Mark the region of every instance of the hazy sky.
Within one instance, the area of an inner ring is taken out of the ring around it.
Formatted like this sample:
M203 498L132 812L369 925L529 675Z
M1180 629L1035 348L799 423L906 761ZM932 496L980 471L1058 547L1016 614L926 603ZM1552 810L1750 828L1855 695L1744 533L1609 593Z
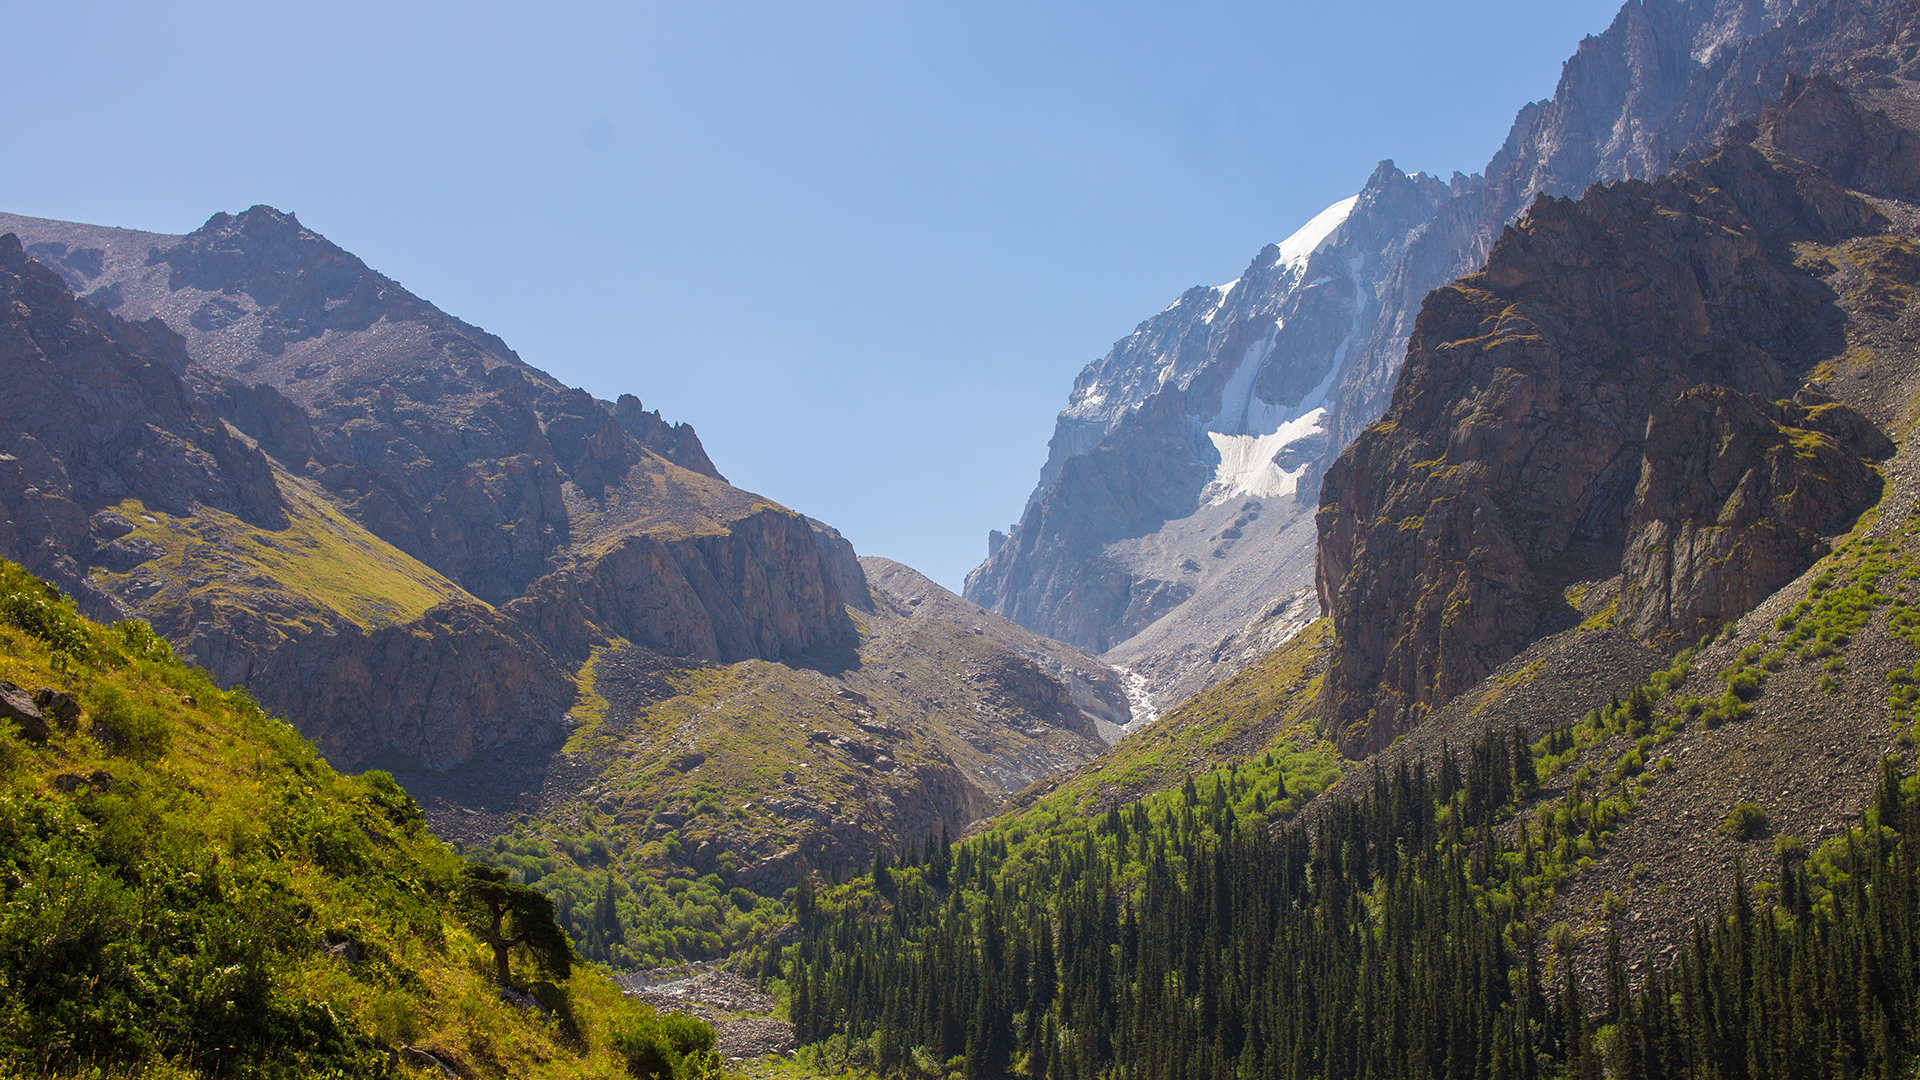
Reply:
M188 232L214 213L265 203L282 208L443 309L500 335L529 362L607 399L626 391L695 428L730 480L840 527L862 553L901 559L954 589L985 553L985 532L1017 518L1077 371L1190 286L1234 279L1257 250L1359 188L1380 158L1441 175L1482 168L1525 100L1548 96L1580 37L1606 27L1617 0L1276 3L671 4L117 3L11 5L0 210L165 232Z

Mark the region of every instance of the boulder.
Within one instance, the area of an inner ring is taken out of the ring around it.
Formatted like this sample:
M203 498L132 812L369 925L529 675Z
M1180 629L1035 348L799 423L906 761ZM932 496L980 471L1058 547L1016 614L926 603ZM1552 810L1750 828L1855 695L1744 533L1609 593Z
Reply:
M44 742L49 734L49 728L41 712L34 702L33 697L22 688L8 680L0 680L0 717L13 721L28 738L37 742Z
M33 701L44 717L68 732L75 730L81 714L81 707L77 699L70 693L43 688L33 694Z

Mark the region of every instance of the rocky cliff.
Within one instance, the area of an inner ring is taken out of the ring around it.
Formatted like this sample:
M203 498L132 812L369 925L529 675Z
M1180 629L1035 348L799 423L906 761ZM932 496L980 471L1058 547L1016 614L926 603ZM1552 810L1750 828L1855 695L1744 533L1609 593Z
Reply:
M105 614L142 616L225 685L246 685L270 710L287 715L341 768L391 768L428 803L446 835L487 840L527 816L615 807L636 850L676 816L691 844L643 858L646 873L723 873L735 884L778 890L809 869L853 869L883 845L961 829L1027 782L1094 758L1132 719L1127 687L1108 666L972 606L898 564L861 560L836 530L724 482L689 427L668 424L630 395L604 403L528 367L495 339L430 307L291 219L261 207L178 238L11 217L57 274L0 233L0 372L9 388L0 471L0 553L28 561ZM690 809L722 788L752 815L685 826Z
M307 729L343 768L392 759L448 768L490 748L552 737L571 698L573 670L611 636L713 662L775 656L853 637L841 587L865 591L856 565L805 518L724 483L690 427L668 424L630 395L603 403L526 365L496 338L436 310L286 215L259 206L180 238L6 216L27 242L10 248L23 340L6 429L14 440L8 548L106 612L142 615L227 683L242 683Z
M1259 292L1257 271L1220 290L1195 289L1081 373L1022 519L1007 535L991 537L989 558L969 578L967 596L1030 626L1092 648L1115 648L1114 660L1156 670L1155 689L1174 697L1233 670L1212 660L1260 633L1261 612L1309 582L1315 537L1288 498L1309 506L1335 456L1386 409L1426 294L1483 264L1495 241L1538 195L1575 196L1598 181L1652 177L1712 145L1731 125L1756 116L1790 71L1856 70L1861 77L1887 78L1911 61L1894 49L1863 53L1896 37L1903 11L1898 4L1740 0L1653 0L1626 4L1606 31L1585 40L1566 64L1553 98L1525 106L1482 174L1407 186L1377 172L1350 210L1346 254L1357 262L1286 284L1266 311L1281 328L1273 343L1215 329L1232 306ZM1251 473L1286 478L1287 495L1259 497L1259 517L1215 510L1223 476ZM1241 427L1220 424L1212 389L1247 368L1249 410ZM1287 426L1299 413L1283 408L1297 386L1313 386L1318 415L1310 433ZM1314 316L1353 303L1351 333L1321 334ZM1162 374L1178 385L1178 407L1154 400ZM1361 229L1369 202L1393 208ZM1242 446L1207 433L1260 436ZM1389 188L1434 194L1383 199Z
M1340 456L1321 491L1317 582L1339 644L1322 701L1350 751L1375 750L1481 679L1553 624L1568 602L1559 590L1574 562L1623 575L1618 616L1660 644L1690 640L1738 616L1798 574L1833 533L1879 494L1869 460L1891 447L1858 413L1812 387L1797 403L1780 401L1891 309L1875 311L1870 297L1912 281L1905 255L1876 261L1873 252L1907 250L1899 221L1875 200L1912 198L1920 146L1829 79L1789 80L1784 101L1758 126L1739 126L1714 154L1658 182L1626 181L1592 189L1576 201L1544 197L1495 246L1484 269L1432 294L1421 309L1390 409Z

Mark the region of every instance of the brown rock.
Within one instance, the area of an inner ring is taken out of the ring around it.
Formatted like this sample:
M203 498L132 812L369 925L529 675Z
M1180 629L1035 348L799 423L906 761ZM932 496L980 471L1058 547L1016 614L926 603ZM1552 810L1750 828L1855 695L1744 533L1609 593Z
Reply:
M1878 210L1792 151L1810 140L1809 109L1830 121L1842 106L1867 115L1830 82L1795 83L1781 107L1695 165L1653 183L1627 181L1591 189L1577 201L1543 199L1495 245L1484 271L1430 294L1423 306L1389 412L1341 454L1321 492L1317 584L1340 646L1323 688L1323 705L1348 751L1376 750L1514 655L1565 611L1553 569L1580 548L1586 561L1618 559L1632 536L1640 546L1632 611L1650 633L1682 637L1703 622L1731 617L1807 556L1810 534L1857 508L1865 493L1862 436L1834 437L1859 422L1818 405L1778 420L1749 417L1732 399L1779 397L1799 380L1791 373L1840 350L1835 294L1793 266L1789 242L1833 243L1886 228ZM1843 164L1892 184L1904 177L1904 147L1889 126L1868 118L1847 128L1884 145L1856 147ZM1686 415L1722 405L1726 415L1698 422L1750 434L1724 457L1688 437ZM1676 568L1658 569L1654 555L1676 538L1687 551ZM1635 501L1647 455L1663 456L1643 500ZM1673 463L1645 443L1652 432L1688 460ZM1718 386L1676 413L1673 403L1702 383ZM1826 478L1801 497L1790 494L1793 483L1817 474ZM1656 525L1663 511L1682 514L1693 525ZM1796 516L1791 536L1775 536L1782 513ZM1736 558L1718 571L1704 564L1716 553Z
M1832 402L1810 409L1755 401L1720 387L1701 385L1656 408L1649 419L1640 478L1629 517L1619 622L1656 645L1673 647L1691 643L1745 613L1797 575L1825 550L1821 537L1839 530L1880 493L1880 479L1861 454L1883 449L1887 441L1850 407ZM1868 444L1863 449L1826 433L1836 431Z
M30 695L20 687L8 680L0 680L0 719L10 720L17 724L24 735L35 742L44 742L49 734L48 725Z
M42 715L70 733L75 728L82 712L78 700L69 693L43 688L34 694L33 700Z

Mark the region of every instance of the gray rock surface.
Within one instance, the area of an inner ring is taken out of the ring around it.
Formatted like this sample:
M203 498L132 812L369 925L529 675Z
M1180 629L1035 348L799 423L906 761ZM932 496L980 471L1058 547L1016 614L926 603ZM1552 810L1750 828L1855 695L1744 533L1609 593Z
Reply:
M1320 481L1338 453L1387 409L1423 299L1432 290L1481 266L1499 235L1541 194L1574 196L1596 182L1653 176L1694 155L1778 96L1786 74L1848 63L1860 44L1885 39L1896 4L1753 0L1653 0L1626 4L1606 31L1583 41L1567 63L1553 98L1526 105L1483 173L1440 182L1381 167L1333 241L1343 258L1323 258L1309 276L1276 278L1266 251L1231 288L1193 289L1082 372L1056 427L1046 466L1021 518L968 579L967 597L1039 631L1096 650L1114 649L1164 619L1152 641L1112 655L1138 668L1153 658L1211 656L1222 635L1217 619L1192 618L1187 610L1252 612L1305 584L1314 541L1307 530L1286 527L1317 495ZM1260 530L1243 530L1242 545L1268 547L1265 578L1240 571L1233 582L1213 581L1212 530L1181 524L1215 503L1221 433L1272 432L1303 403L1302 387L1314 387L1325 414L1311 439L1260 445L1260 458L1294 471L1292 506L1268 497ZM1140 548L1181 549L1201 570L1182 575L1138 556ZM1247 412L1220 415L1221 391L1251 367ZM1191 662L1158 662L1155 688L1163 694L1198 670ZM1343 310L1356 321L1340 333L1331 332Z
M49 734L49 727L41 712L27 691L10 681L0 679L0 720L10 721L19 728L21 733L31 740L37 742L45 741Z

